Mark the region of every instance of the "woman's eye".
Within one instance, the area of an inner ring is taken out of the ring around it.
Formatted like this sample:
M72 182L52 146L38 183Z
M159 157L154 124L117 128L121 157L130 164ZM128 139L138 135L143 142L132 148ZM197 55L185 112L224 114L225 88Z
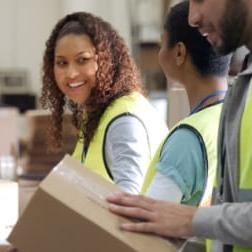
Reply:
M60 67L65 66L67 63L65 61L59 60L61 61L56 61L55 64Z
M86 63L89 59L90 58L82 58L84 57L80 58L76 61L80 64L82 64Z

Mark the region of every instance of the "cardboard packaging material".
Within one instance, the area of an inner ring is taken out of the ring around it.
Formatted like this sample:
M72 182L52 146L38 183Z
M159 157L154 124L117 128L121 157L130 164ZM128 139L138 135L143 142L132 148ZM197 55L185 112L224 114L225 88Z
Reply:
M23 144L25 153L20 161L19 159L19 166L22 167L22 175L33 175L33 177L44 175L44 177L48 174L55 165L64 157L65 153L72 153L76 144L77 140L77 131L72 123L72 116L69 114L64 114L62 123L63 127L62 136L63 145L61 149L56 152L48 152L48 129L50 126L51 117L51 113L47 111L41 110L30 110L25 113L25 119L27 126L27 135L25 139L23 139Z
M40 184L38 189L32 198L8 239L9 242L19 249L20 252L56 252L54 251L67 252L71 251L78 252L102 252L106 251L113 252L150 252L157 251L172 252L176 251L175 246L168 241L158 237L142 234L124 232L119 229L119 223L129 221L124 218L115 215L108 211L105 199L107 195L113 192L119 191L118 187L106 181L101 177L87 169L81 164L67 155L51 172L44 181Z
M0 180L0 240L6 240L12 229L16 223L16 222L18 218L18 185L16 182L5 180Z

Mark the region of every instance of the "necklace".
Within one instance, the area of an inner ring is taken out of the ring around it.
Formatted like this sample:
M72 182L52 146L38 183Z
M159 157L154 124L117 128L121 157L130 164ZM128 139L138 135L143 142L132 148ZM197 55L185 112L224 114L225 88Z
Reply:
M224 90L219 90L217 91L216 91L212 93L209 94L201 99L192 110L191 109L190 115L198 111L206 101L213 97L214 97L225 94L228 91Z

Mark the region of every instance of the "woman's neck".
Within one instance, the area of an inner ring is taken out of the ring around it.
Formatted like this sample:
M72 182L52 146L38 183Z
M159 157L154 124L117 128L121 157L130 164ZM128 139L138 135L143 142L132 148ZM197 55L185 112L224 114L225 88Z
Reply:
M200 78L194 78L188 79L184 85L188 96L190 108L191 110L200 103L200 101L209 95L221 90L227 90L227 78L225 77L205 77ZM213 103L221 99L225 96L225 93L220 93L211 97L204 102L201 107L204 107Z

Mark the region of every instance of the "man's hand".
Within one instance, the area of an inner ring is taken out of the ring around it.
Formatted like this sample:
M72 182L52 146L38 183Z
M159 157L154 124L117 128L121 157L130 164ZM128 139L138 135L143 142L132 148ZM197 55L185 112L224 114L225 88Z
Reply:
M116 193L106 198L109 203L109 210L114 213L123 216L138 219L140 222L129 223L125 223L120 226L124 230L136 232L153 233L161 236L170 237L186 238L192 236L192 220L197 208L163 201L156 200L142 196L132 195L125 193Z

